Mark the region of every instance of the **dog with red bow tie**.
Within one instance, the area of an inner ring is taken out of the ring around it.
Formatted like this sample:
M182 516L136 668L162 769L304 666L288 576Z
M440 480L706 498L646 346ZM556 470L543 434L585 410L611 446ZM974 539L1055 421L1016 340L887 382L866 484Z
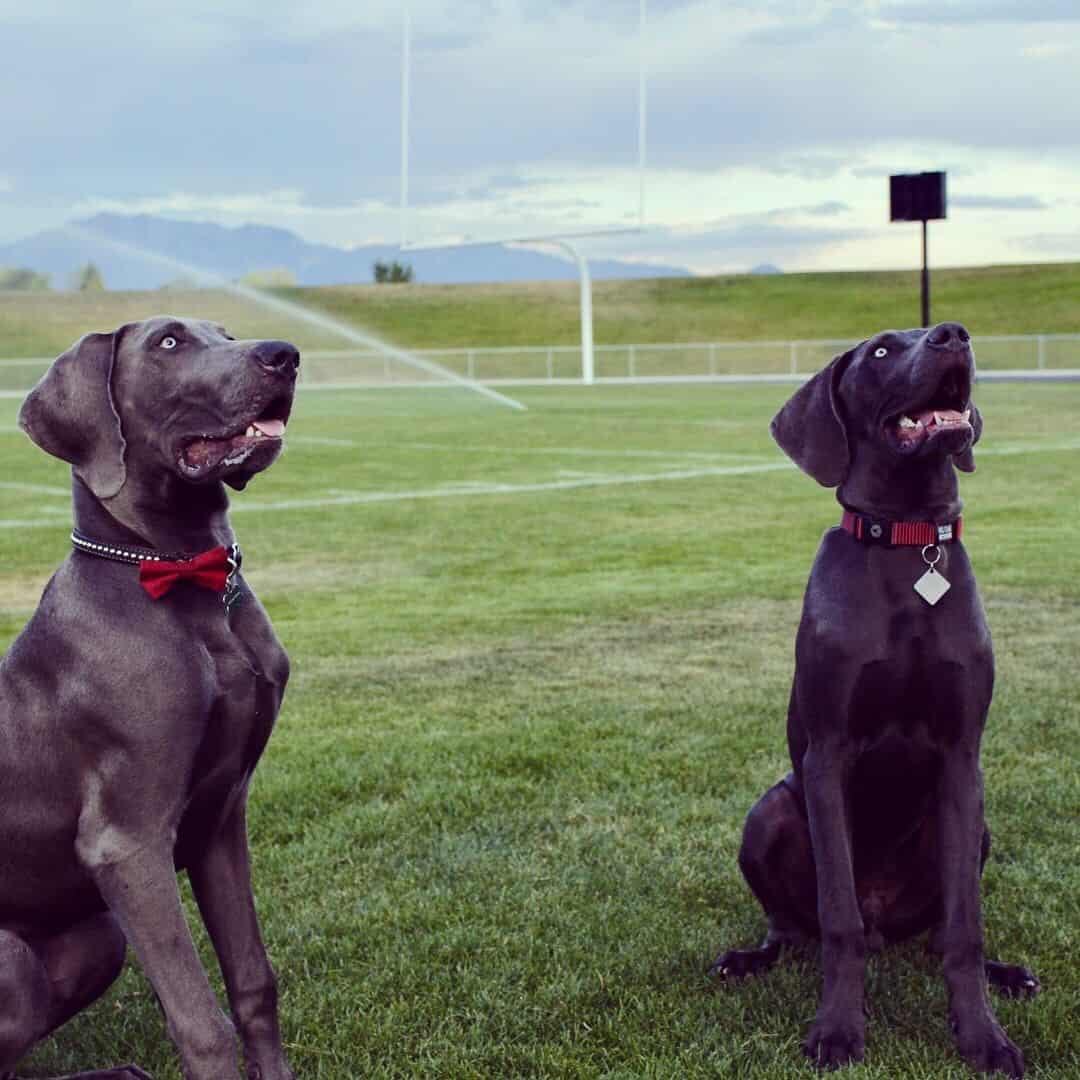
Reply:
M239 1079L238 1034L249 1078L294 1080L282 1050L275 977L262 943L251 888L245 809L249 781L271 731L288 679L288 660L262 607L240 575L240 551L228 522L225 484L239 490L280 455L300 361L296 347L281 341L235 341L220 327L200 321L161 317L84 337L55 361L22 405L19 423L38 446L72 465L74 514L73 551L47 585L39 607L0 665L0 1076L7 1074L36 1043L99 997L118 975L130 943L158 998L188 1080ZM186 869L222 970L235 1026L223 1015L195 950L179 899L175 870ZM147 1075L135 1065L80 1073L79 1080L130 1080Z

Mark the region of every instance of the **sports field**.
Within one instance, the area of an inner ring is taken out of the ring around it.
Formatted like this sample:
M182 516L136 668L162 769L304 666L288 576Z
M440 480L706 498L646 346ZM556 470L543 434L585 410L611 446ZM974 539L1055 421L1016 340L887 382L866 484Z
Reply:
M250 816L258 901L281 986L285 1037L300 1080L372 1078L792 1078L811 1075L797 1048L816 1007L819 973L812 953L756 982L712 991L703 971L719 948L757 940L765 924L734 863L746 809L785 769L784 720L801 592L821 532L839 517L833 495L788 465L768 437L767 422L791 386L522 388L519 414L458 390L308 391L299 396L282 460L232 501L247 572L292 656L294 674L281 719L255 781ZM1030 1077L1080 1076L1080 432L1080 385L985 385L975 395L987 423L974 476L964 477L966 535L995 636L999 678L983 755L994 850L983 884L988 951L1034 968L1046 989L1032 1004L998 1003L998 1016L1027 1056ZM16 400L0 400L0 645L16 635L68 545L67 470L15 431ZM970 1076L952 1049L939 966L916 942L870 959L868 1062L848 1075L879 1080L945 1080ZM180 1078L158 1009L141 975L131 967L111 994L44 1046L22 1070L35 1077L134 1060L160 1080Z

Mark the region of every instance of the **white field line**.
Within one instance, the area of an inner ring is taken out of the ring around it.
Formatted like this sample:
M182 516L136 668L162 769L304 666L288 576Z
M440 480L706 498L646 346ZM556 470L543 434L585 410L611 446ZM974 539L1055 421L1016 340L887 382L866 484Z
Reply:
M62 487L10 481L0 481L0 489L5 490L22 491L52 497L70 498L72 489Z
M449 443L419 442L378 444L347 439L308 435L292 435L288 438L291 443L402 450L431 450L464 453L516 456L540 455L545 456L598 457L619 459L640 458L673 461L693 460L712 461L735 461L762 462L768 460L767 455L735 452L718 452L679 450L670 451L649 449L610 450L589 448L497 446L465 446Z
M607 474L526 484L463 481L430 489L362 492L333 490L317 497L260 502L255 500L235 501L230 508L232 513L275 512L401 501L521 494L620 485L628 485L741 475L787 470L795 467L787 461L691 469L657 473L613 475ZM0 529L54 527L55 519L0 519ZM41 508L41 513L71 518L69 513Z
M669 482L716 477L737 476L788 470L795 468L789 461L777 461L640 474L600 475L527 484L468 482L429 489L366 492L334 491L315 497L264 502L238 500L231 507L233 513L273 512L400 501L525 494L547 491L564 491L600 487ZM1008 456L1035 453L1080 450L1080 439L1053 442L1009 445L976 450L977 456ZM56 526L61 518L70 519L70 511L41 507L38 512L43 517L27 519L0 519L0 529L30 529Z
M70 527L72 520L70 507L62 509L49 507L37 507L38 516L33 518L19 519L0 519L0 530L12 530L33 529L46 527L51 528L57 528L66 523L66 527Z
M1031 453L1054 452L1080 450L1080 438L1037 443L1026 443L1008 444L983 448L978 446L973 450L977 462L980 457L989 455L994 456L1010 456Z
M312 435L301 435L289 434L286 442L304 444L338 446L351 448L366 445L374 449L377 444L363 444L352 439ZM378 444L380 449L386 444Z
M411 449L447 451L458 453L495 454L512 456L525 455L566 456L620 458L642 458L668 460L729 460L765 462L769 455L734 452L718 452L679 450L670 451L647 449L611 450L587 448L454 445L450 443L410 442L394 445L394 449Z
M526 484L495 482L464 482L460 485L405 491L347 492L330 496L260 503L255 501L237 502L232 507L233 512L271 512L395 501L495 495L507 495L597 487L674 481L723 476L732 476L792 469L790 462L775 462L681 470L657 473L592 476L586 478L558 480Z
M337 491L326 496L261 503L253 500L233 503L232 512L270 512L397 501L495 495L508 495L602 487L679 481L704 478L734 476L790 470L796 466L787 460L637 474L589 474L579 477L526 484L504 482L464 481L445 484L437 488L395 492L359 492ZM1080 450L1080 439L1042 444L1015 445L976 451L976 455L1008 456L1017 454Z

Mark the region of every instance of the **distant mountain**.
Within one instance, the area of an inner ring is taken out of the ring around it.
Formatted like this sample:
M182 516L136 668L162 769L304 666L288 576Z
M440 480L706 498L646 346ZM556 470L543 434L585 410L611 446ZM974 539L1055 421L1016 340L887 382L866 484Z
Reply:
M577 279L576 267L565 260L535 251L499 246L400 252L396 246L376 245L347 249L307 242L289 230L259 225L226 227L214 224L171 220L150 215L128 216L102 214L73 223L78 229L51 229L0 247L0 267L28 267L51 275L54 287L64 288L73 272L91 260L101 269L106 285L112 289L154 289L183 276L176 267L145 259L107 241L163 256L234 279L252 271L283 267L291 271L302 286L371 282L373 262L397 258L412 264L418 283L466 283ZM625 278L690 276L690 272L679 268L599 259L589 261L590 271L595 278ZM85 235L89 232L107 238L103 243Z
M763 263L755 266L751 269L750 273L756 275L775 275L782 274L783 270L777 265L770 263Z

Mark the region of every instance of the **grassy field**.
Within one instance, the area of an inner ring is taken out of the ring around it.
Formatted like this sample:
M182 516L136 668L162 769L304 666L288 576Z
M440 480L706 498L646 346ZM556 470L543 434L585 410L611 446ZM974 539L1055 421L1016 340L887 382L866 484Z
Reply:
M719 948L758 939L764 922L734 863L746 809L785 770L784 718L801 593L820 534L839 514L831 495L786 465L767 435L767 422L789 387L522 389L529 411L518 415L459 392L428 390L301 394L284 459L232 502L247 569L293 658L294 680L254 788L250 818L259 905L282 989L283 1022L292 1060L302 1080L554 1077L784 1080L812 1075L797 1049L815 1008L819 977L813 954L750 984L712 990L702 972ZM983 882L988 951L1034 967L1046 989L1032 1004L999 1003L998 1015L1027 1056L1030 1077L1070 1080L1080 1074L1080 851L1078 847L1080 708L1079 386L983 386L977 396L987 422L976 475L963 478L969 548L995 632L999 680L983 754L995 851ZM14 431L15 400L4 400L0 417L0 644L15 636L67 546L66 470ZM868 1062L848 1075L879 1080L956 1080L969 1075L952 1050L939 967L916 942L870 960ZM180 1077L159 1013L140 974L132 967L104 1000L44 1045L21 1071L36 1077L135 1059L160 1080Z
M919 318L919 282L915 272L864 272L601 281L594 284L595 337L598 344L845 338L858 340L882 328L915 326ZM348 286L286 290L281 295L328 312L410 348L575 345L580 337L576 282L475 286ZM0 293L0 357L55 356L88 329L107 330L131 320L166 312L223 320L240 336L284 336L306 349L341 347L337 338L253 308L250 304L211 290L91 294ZM933 280L934 319L963 321L976 335L1080 332L1080 262L934 271Z

